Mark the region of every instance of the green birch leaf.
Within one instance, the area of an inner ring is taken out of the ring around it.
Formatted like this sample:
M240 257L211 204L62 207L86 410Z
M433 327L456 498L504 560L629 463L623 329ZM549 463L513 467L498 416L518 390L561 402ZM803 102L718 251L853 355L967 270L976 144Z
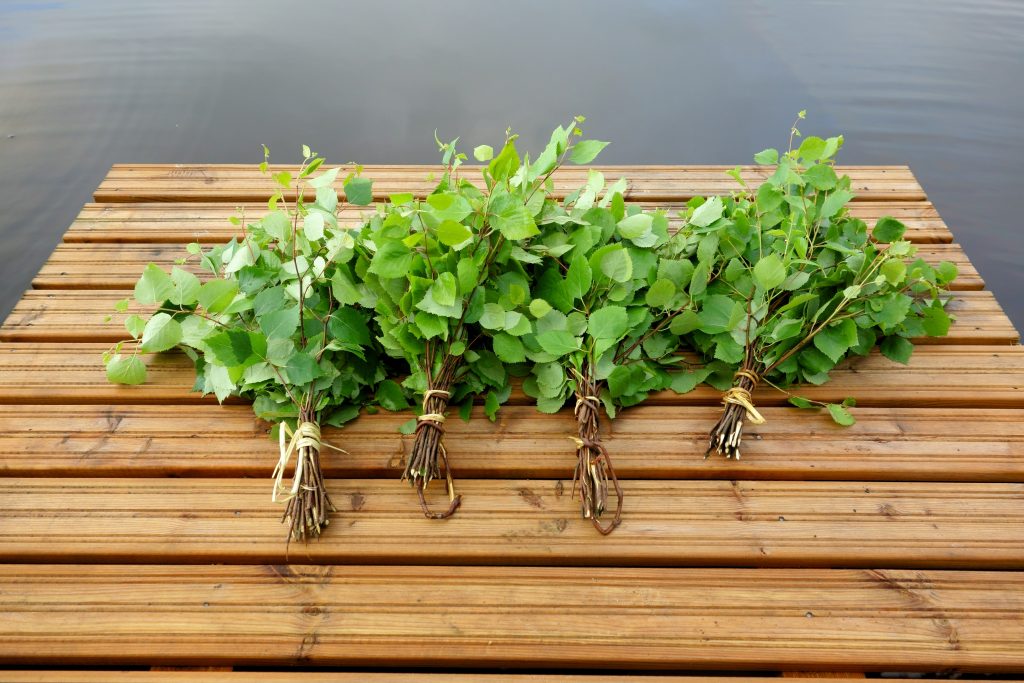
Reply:
M253 354L253 348L250 333L242 330L235 330L231 329L218 333L207 338L206 344L212 357L219 364L225 367L233 367L245 365L251 358Z
M908 364L913 352L913 344L908 340L899 336L892 335L884 338L880 346L881 353L887 358L896 362L904 365Z
M661 278L656 281L647 291L645 295L645 302L652 308L661 308L668 304L675 296L677 292L675 284L669 279L665 278Z
M137 314L133 314L124 321L125 328L134 339L138 339L143 333L146 326L146 320Z
M479 323L484 329L497 330L505 329L506 315L505 309L500 304L494 303L489 303L484 305L482 314L480 318Z
M885 216L878 220L875 227L872 232L872 238L876 241L882 243L890 243L895 242L902 238L906 230L906 226L901 222L889 216Z
M307 353L301 352L295 352L289 360L283 371L289 382L294 385L300 386L308 384L322 375L322 371L314 358Z
M831 417L835 423L844 426L850 426L857 422L847 408L840 404L829 403L827 407Z
M467 245L473 236L471 229L461 223L451 220L445 220L437 227L437 237L440 242L448 246L460 249Z
M669 327L670 332L675 335L680 336L687 334L697 329L701 326L701 321L699 316L695 311L687 310L672 318Z
M777 210L782 204L784 199L784 194L781 189L768 183L764 183L758 189L756 196L756 202L758 211L762 213L766 213Z
M507 240L517 241L540 233L536 225L532 216L525 206L509 195L499 195L492 203L492 210L491 219L494 226Z
M755 265L753 269L753 276L756 283L764 290L770 290L782 284L785 280L787 275L786 270L779 256L773 252L761 258Z
M146 368L143 362L136 356L123 356L117 353L107 361L106 368L106 375L108 380L113 383L132 385L142 384L146 379Z
M760 165L775 165L778 163L779 155L778 151L772 148L768 148L754 155L754 162Z
M630 239L639 238L651 232L653 224L653 216L645 213L638 213L626 217L619 221L617 225L618 232L623 238Z
M238 291L238 285L236 281L224 279L214 279L203 284L198 296L198 305L210 313L219 313L225 310L233 301Z
M724 206L720 197L715 196L708 199L695 210L689 220L689 223L697 227L707 227L722 217L724 210Z
M268 339L290 338L296 331L299 324L299 307L296 305L270 312L262 316L258 322L261 330Z
M925 332L929 336L935 337L947 335L951 324L951 319L940 304L934 304L923 311L921 317Z
M826 147L825 139L815 136L809 136L804 138L798 150L798 156L805 161L810 162L815 162L823 157Z
M626 309L619 306L605 306L591 313L588 320L588 333L596 339L618 340L625 335L629 327Z
M730 331L736 322L734 312L737 303L725 295L715 294L707 297L704 301L701 309L697 316L699 328L702 332L712 335Z
M457 193L449 192L433 194L427 197L426 202L429 206L432 214L440 221L451 221L457 223L463 220L472 213L472 207L466 199Z
M359 309L345 306L335 311L328 322L328 328L332 337L345 343L365 347L371 344L371 334L366 319Z
M467 293L471 292L476 288L479 276L479 269L471 257L463 257L458 261L456 269L457 278L459 287L462 292Z
M896 285L902 283L906 274L906 265L901 259L887 259L881 266L879 270L889 284Z
M174 286L173 292L168 298L174 304L181 306L190 306L196 304L201 287L201 283L195 275L176 266L172 268L170 277Z
M568 297L573 300L582 299L592 286L592 271L588 258L583 254L577 253L572 260L565 278L565 286Z
M497 357L502 361L508 363L519 363L526 360L526 350L520 339L511 335L504 333L499 333L493 337L493 350Z
M292 226L291 220L287 214L283 211L278 210L270 212L261 219L260 224L265 232L273 238L282 241L288 239L291 234Z
M324 230L325 222L322 214L318 212L312 212L307 214L303 221L303 232L308 240L320 241L324 236Z
M837 175L831 165L827 164L817 164L807 169L804 173L805 179L816 189L820 191L826 191L834 189L838 181Z
M134 295L137 302L144 305L159 304L170 298L174 292L174 284L170 276L155 264L150 263L145 268L134 289Z
M408 275L413 262L413 252L402 243L389 241L380 246L370 262L369 272L385 278L403 278Z
M381 382L378 386L375 395L375 399L378 404L387 410L392 411L400 411L408 409L410 405L401 386L392 380L388 379Z
M431 286L430 290L435 301L442 306L451 306L455 303L457 292L457 284L455 275L449 272L443 272L438 274L437 278Z
M514 174L520 165L520 160L513 141L509 141L498 155L491 160L488 166L488 171L492 178L498 181L505 180Z
M545 300L541 298L534 298L529 305L529 309L532 315L537 319L542 318L548 314L552 309L552 306Z
M146 324L143 332L140 350L147 352L161 352L172 348L182 341L182 330L179 322L166 313L161 312L152 316Z
M857 334L855 322L848 319L837 324L833 324L823 329L813 337L813 345L835 363L842 359L848 350L857 343Z
M570 153L570 161L575 164L587 164L593 161L597 156L609 143L596 140L581 140L574 145Z
M372 203L372 179L361 177L353 177L344 183L343 189L347 200L351 204L363 206L368 205Z
M823 203L820 213L820 218L824 219L832 217L850 201L854 198L853 193L843 190L838 190L829 194Z
M620 248L607 252L601 260L600 267L602 272L610 279L617 282L626 282L633 278L633 264L629 253L625 248Z
M474 148L473 153L475 159L480 162L486 162L492 159L494 155L494 151L492 147L488 145L480 145Z
M559 357L579 350L581 342L580 338L573 336L570 332L563 330L550 330L536 335L536 341L544 351L556 357Z

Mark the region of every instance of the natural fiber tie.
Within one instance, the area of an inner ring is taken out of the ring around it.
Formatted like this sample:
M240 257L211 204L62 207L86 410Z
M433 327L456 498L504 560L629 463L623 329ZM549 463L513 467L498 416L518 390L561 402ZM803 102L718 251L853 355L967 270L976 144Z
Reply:
M757 410L753 404L750 391L742 387L734 386L725 392L722 400L723 404L734 404L743 407L746 411L747 417L750 422L757 425L763 424L767 421ZM755 374L747 370L741 369L734 374L736 378L744 377L751 381L755 386L758 383L759 379Z
M280 457L273 474L274 484L272 495L272 502L278 502L280 495L285 494L280 502L285 502L297 494L301 484L304 467L304 458L296 455L296 464L291 489L285 489L283 485L284 474L293 453L298 454L302 448L310 448L319 452L325 447L347 454L347 451L322 441L320 427L314 422L301 422L293 433L287 422L280 423L279 437ZM290 440L286 443L288 436Z
M437 428L441 428L446 419L445 415L441 413L433 413L427 412L427 404L432 395L442 396L446 399L450 397L450 392L444 390L432 389L428 389L424 394L422 405L424 413L418 416L417 419L420 422L433 422Z
M574 410L574 414L578 415L580 410L583 405L588 405L591 409L596 411L600 403L599 397L591 395L582 396L577 394Z

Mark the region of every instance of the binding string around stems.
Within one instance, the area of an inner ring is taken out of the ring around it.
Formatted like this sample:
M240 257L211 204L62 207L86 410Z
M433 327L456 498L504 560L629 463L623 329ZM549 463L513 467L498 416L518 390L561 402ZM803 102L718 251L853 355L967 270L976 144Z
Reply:
M766 420L753 405L751 393L760 381L760 377L745 366L734 373L734 385L723 394L722 402L725 407L722 415L710 433L709 445L704 458L708 458L713 451L723 455L728 459L741 459L740 447L744 418L756 425L764 424Z
M588 393L577 393L574 411L577 421L578 437L568 437L576 444L578 461L575 469L573 483L573 497L579 487L583 517L591 520L594 527L603 535L608 535L620 524L623 500L623 494L607 450L600 440L598 413L600 404L598 397ZM610 481L613 486L617 500L615 514L610 523L604 524L600 519L606 508Z
M323 441L318 423L302 419L293 432L288 422L281 422L279 430L280 457L273 474L274 482L272 502L284 502L288 504L283 519L291 517L292 523L288 538L297 540L317 535L329 522L327 514L335 509L327 493L319 460L320 453L324 447L347 454L345 450ZM284 486L283 479L293 453L296 457L291 487Z
M426 467L416 468L412 458L403 478L411 475L416 488L423 514L430 519L444 519L452 516L461 504L461 496L456 494L445 447L443 441L445 414L436 407L432 411L428 406L432 397L437 396L444 406L451 395L449 391L441 389L429 389L424 392L422 404L422 414L417 417L416 435L418 440L414 444L414 450L421 437L420 432L427 428L434 432L433 441L443 467L446 480L446 487L449 498L449 506L444 512L433 512L425 498L425 487L433 474L427 470L437 465L423 463Z

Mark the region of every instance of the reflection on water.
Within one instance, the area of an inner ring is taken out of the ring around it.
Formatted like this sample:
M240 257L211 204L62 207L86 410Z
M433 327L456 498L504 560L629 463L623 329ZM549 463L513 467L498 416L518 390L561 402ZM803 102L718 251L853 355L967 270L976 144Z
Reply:
M258 162L263 142L284 162L307 141L336 161L427 163L436 160L431 134L461 135L469 146L498 139L509 124L534 143L556 123L577 112L588 115L588 133L614 142L601 157L607 163L740 163L762 147L782 143L794 111L805 107L811 116L805 132L846 133L845 163L910 164L939 210L1019 326L1024 322L1022 263L1024 247L1017 221L1024 152L1022 74L1024 70L1024 4L1006 1L953 2L949 0L763 2L615 2L522 0L512 3L381 1L370 3L304 2L300 14L283 3L236 0L145 3L132 0L9 1L0 3L0 318L4 317L113 162Z

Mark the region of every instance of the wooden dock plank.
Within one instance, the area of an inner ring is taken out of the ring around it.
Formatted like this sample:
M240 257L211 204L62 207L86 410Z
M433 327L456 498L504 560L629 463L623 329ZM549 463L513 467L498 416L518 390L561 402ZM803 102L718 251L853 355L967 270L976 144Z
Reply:
M937 670L1002 671L1024 668L1024 619L1024 577L1017 573L881 570L683 569L408 567L352 566L186 566L30 565L0 564L0 608L6 616L0 631L0 660L10 664L61 661L71 664L316 664L323 665L567 667L653 669Z
M326 485L338 510L317 543L285 545L281 506L270 501L271 479L202 479L0 478L0 553L9 562L281 563L291 559L321 563L637 566L870 567L1024 569L1024 484L867 482L623 481L627 495L622 524L615 533L597 543L591 523L579 518L579 502L571 497L571 481L459 479L459 491L466 497L458 515L440 524L423 517L407 484L395 478L329 480Z
M143 204L121 203L86 205L63 237L66 242L156 242L182 245L192 241L207 243L222 243L239 234L239 229L228 222L231 216L244 216L251 222L266 213L266 203L257 204L197 203L170 205L163 203ZM850 205L850 213L872 225L883 216L895 216L907 225L906 239L920 243L950 243L953 236L930 202L895 202L861 201ZM684 203L631 202L647 210L664 209L669 214L670 229L680 226L681 221L676 214L686 207ZM338 221L343 225L357 225L371 208L342 205Z
M917 350L909 368L873 355L836 372L832 383L798 391L816 400L860 399L851 429L783 405L784 397L768 389L755 396L769 422L747 428L743 460L701 459L707 430L721 410L718 393L705 387L687 395L661 394L602 426L627 491L624 526L608 539L597 539L571 498L572 414L539 415L517 388L497 420L449 421L448 446L465 501L460 516L438 525L418 517L408 487L397 480L411 441L395 432L409 413L367 415L344 429L324 433L350 454L324 453L324 465L340 512L321 543L283 549L280 507L270 502L268 474L277 450L247 404L216 406L189 392L194 373L179 354L148 358L151 382L138 388L108 385L98 356L122 334L119 319L103 322L149 260L169 266L189 241L223 242L236 232L227 220L241 203L247 216L261 216L274 184L251 166L116 165L68 231L62 244L0 331L0 566L0 663L49 666L238 666L303 665L431 668L437 675L409 674L394 681L461 680L440 668L614 669L844 671L1024 671L1024 572L1024 490L1024 355L1016 332L907 167L848 167L859 195L850 213L871 222L886 214L901 219L927 259L957 262L962 274L949 310L959 317L949 336ZM606 179L629 176L632 201L676 213L690 196L735 190L723 167L605 167ZM378 199L397 191L428 192L428 166L366 167ZM0 681L99 680L109 672L0 672ZM605 681L593 676L525 677L468 674L474 680L509 683ZM194 681L195 672L118 672L115 681ZM292 672L256 674L203 671L206 680L283 682ZM303 677L385 683L391 674L302 673ZM585 183L584 168L559 172L558 193ZM341 223L356 223L366 208L344 209ZM249 566L181 566L185 562L240 562ZM745 167L752 183L767 169Z
M118 165L113 166L94 194L95 202L205 201L256 202L265 200L280 189L269 175L261 173L255 166L193 165ZM611 182L623 176L630 180L626 198L651 201L684 201L696 195L722 194L739 189L737 182L725 174L730 166L595 166ZM908 167L856 167L840 166L836 172L849 174L858 200L922 201L928 199ZM421 196L433 191L441 166L365 166L363 174L374 180L373 191L376 198L384 198L391 194L408 192ZM566 167L552 175L555 196L562 196L586 184L588 168ZM744 166L741 170L747 183L760 182L774 171L771 167ZM463 166L461 176L482 185L478 166ZM275 166L272 170L296 170L289 166ZM293 191L287 191L285 197L294 197ZM336 184L340 190L343 173Z
M32 285L37 289L132 289L146 263L153 262L168 270L178 259L188 256L183 245L145 244L116 244L65 243L58 246L33 280ZM962 249L959 244L925 244L918 247L917 255L932 264L947 260L957 265L960 274L950 287L956 291L984 289L984 282ZM182 267L197 274L203 273L194 256Z
M114 313L114 303L132 295L124 290L45 289L27 291L0 327L0 341L45 342L115 342L125 339L127 334L122 324L125 315ZM914 340L916 344L939 345L978 344L989 345L1019 343L1019 334L992 294L987 291L967 290L956 292L947 305L947 311L957 318L946 337L923 337ZM144 314L152 309L133 304L129 306L128 314Z
M602 430L620 476L632 479L728 479L1024 482L1024 410L908 408L855 408L857 423L847 428L836 426L825 415L811 415L793 408L763 408L767 424L747 427L742 460L702 459L708 431L720 413L720 407L678 408L646 405L623 411L616 420L603 422ZM3 476L246 477L266 478L277 456L277 446L267 438L270 425L254 419L250 406L186 406L64 405L49 407L8 405L0 413L0 472ZM527 406L506 406L493 424L477 408L472 422L449 421L447 446L456 475L462 478L558 479L571 474L574 453L568 437L576 429L570 410L549 416ZM411 414L384 412L363 417L342 429L324 428L324 438L348 451L347 455L325 450L321 456L327 477L399 477L412 441L396 430Z
M1024 348L1017 346L929 346L917 348L908 366L898 365L876 353L846 361L832 373L832 378L826 385L799 387L799 395L815 400L836 402L853 395L862 406L965 407L1011 408L1024 406ZM213 396L204 398L190 390L195 379L192 364L183 354L171 352L143 358L150 369L147 383L136 386L111 385L105 378L100 356L109 346L92 344L0 343L0 403L64 404L69 403L133 404L214 402ZM702 386L683 396L667 390L650 396L647 405L716 405L722 396L710 387ZM770 387L758 387L754 396L756 404L767 407L786 403L786 397ZM512 404L528 402L520 390L514 388Z
M456 673L448 671L441 673L396 673L294 670L290 671L198 671L192 670L168 671L110 671L68 670L58 671L24 670L18 671L0 670L0 683L195 683L199 680L203 683L724 683L719 676L674 676L633 674L623 673L612 675L550 673L536 674ZM774 677L729 676L729 683L779 683ZM820 683L820 679L809 673L798 676L785 676L796 683ZM960 677L960 683L982 683Z

